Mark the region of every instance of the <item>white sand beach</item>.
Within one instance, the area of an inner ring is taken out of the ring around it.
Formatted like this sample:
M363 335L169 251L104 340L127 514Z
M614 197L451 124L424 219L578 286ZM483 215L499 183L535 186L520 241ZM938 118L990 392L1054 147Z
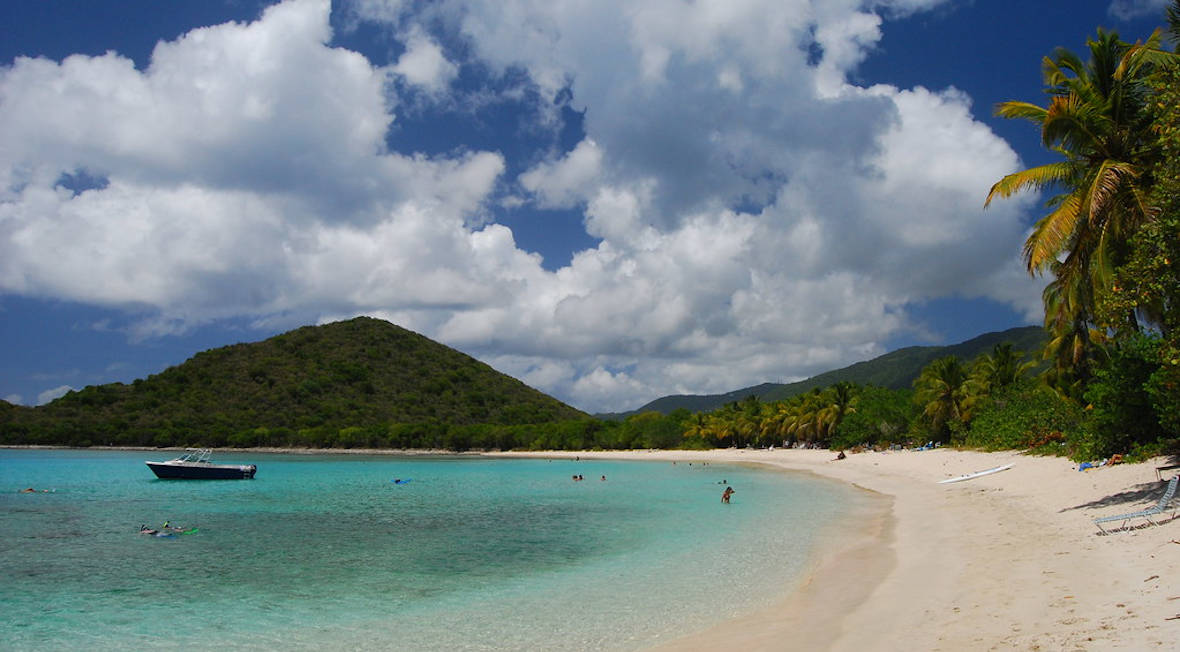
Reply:
M1180 521L1101 536L1092 519L1152 507L1166 488L1156 477L1156 466L1166 464L1163 458L1140 464L1124 464L1083 471L1067 459L951 450L865 452L836 461L834 452L823 450L734 450L694 451L544 453L537 456L753 463L815 473L882 495L880 512L843 525L851 533L821 559L802 587L784 587L784 601L666 645L667 650L1139 650L1180 648L1180 528ZM958 483L938 484L942 479L1012 463L1009 470Z

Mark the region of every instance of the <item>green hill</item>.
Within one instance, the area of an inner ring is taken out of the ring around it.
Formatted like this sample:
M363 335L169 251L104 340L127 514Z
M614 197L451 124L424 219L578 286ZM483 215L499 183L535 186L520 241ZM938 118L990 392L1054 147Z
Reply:
M909 388L924 367L935 359L952 354L967 362L984 353L989 353L996 343L1011 342L1017 350L1024 351L1029 360L1044 346L1045 338L1043 327L1030 326L989 333L955 345L944 346L908 347L885 354L872 360L859 362L844 368L823 373L801 381L787 384L765 383L723 394L709 395L675 395L659 398L632 412L615 415L598 415L604 417L622 418L632 414L651 411L667 414L677 409L687 409L692 412L711 411L731 402L753 395L766 402L786 399L818 387L822 388L843 381L866 385L870 384L892 389Z
M332 324L304 327L260 342L228 346L199 353L182 364L129 384L118 383L88 387L36 408L8 407L0 410L0 443L28 443L154 445L204 445L298 443L300 438L319 445L341 445L340 432L347 429L388 427L392 424L444 424L448 426L535 424L588 417L583 413L497 371L467 355L382 320L362 317Z

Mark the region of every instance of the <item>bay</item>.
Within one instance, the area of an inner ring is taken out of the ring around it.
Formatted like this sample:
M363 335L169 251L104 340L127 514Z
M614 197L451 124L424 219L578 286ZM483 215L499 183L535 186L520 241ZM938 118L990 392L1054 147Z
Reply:
M143 460L171 457L166 453L131 451L0 449L0 640L15 650L149 648L487 650L532 649L640 649L733 616L778 596L806 570L827 517L856 499L850 488L808 477L739 466L654 462L395 456L223 453L214 461L258 464L254 481L163 481L155 479ZM136 533L142 523L157 528L165 521L199 529L192 534L161 539ZM722 481L738 490L731 505L720 504ZM18 493L25 486L50 492Z

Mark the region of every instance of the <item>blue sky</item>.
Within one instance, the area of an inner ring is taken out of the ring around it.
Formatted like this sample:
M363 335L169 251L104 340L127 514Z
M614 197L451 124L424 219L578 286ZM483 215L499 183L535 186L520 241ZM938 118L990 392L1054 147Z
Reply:
M671 393L718 393L763 382L790 382L908 345L954 343L988 331L1040 322L1040 279L1028 278L1017 257L1042 198L1027 196L981 208L990 184L1011 171L1050 160L1031 125L993 119L992 106L1006 99L1041 100L1040 59L1059 45L1078 51L1100 25L1137 40L1162 23L1164 0L786 0L629 2L325 0L83 3L43 0L0 5L0 398L30 406L87 385L146 377L206 349L362 314L379 316L453 346L586 411L621 411Z

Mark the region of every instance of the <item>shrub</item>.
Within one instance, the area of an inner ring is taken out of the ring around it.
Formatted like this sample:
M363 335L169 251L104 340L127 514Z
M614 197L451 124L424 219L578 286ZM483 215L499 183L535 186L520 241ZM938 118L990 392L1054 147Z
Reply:
M1062 397L1045 385L1025 379L999 392L981 400L970 423L956 426L956 440L969 447L991 450L1061 447L1071 433L1077 436L1081 431L1083 413L1079 406Z

